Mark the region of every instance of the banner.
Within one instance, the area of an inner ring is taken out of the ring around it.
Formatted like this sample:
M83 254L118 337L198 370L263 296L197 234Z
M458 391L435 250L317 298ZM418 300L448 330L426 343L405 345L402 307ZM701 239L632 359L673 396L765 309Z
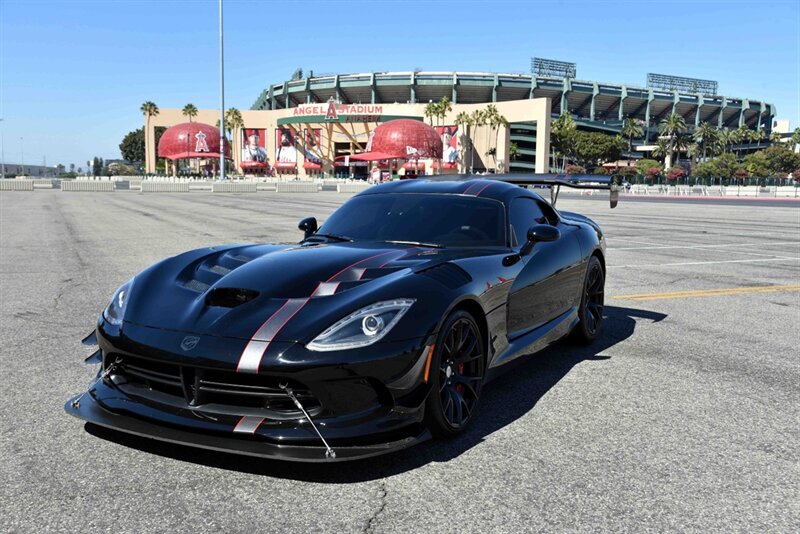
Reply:
M456 166L459 162L458 130L458 126L454 125L450 125L448 126L440 126L434 127L441 137L443 145L443 155L442 160L444 166Z
M321 134L322 130L318 128L314 129L306 128L304 134L305 138L304 141L304 152L305 162L318 165L321 164L322 159L321 154Z
M275 161L276 165L285 167L296 165L297 160L296 145L295 137L293 131L287 128L276 128L276 154Z
M242 143L241 162L251 162L266 163L268 158L266 148L265 130L261 129L254 129L242 128Z

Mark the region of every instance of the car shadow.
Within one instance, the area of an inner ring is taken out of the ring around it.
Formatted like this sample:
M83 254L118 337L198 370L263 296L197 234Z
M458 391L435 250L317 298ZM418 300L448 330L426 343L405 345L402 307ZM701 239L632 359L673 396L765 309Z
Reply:
M350 462L327 464L311 464L262 459L171 444L119 432L87 423L85 428L90 434L122 445L173 459L235 471L281 478L322 483L354 483L378 479L411 470L432 462L446 462L457 457L480 443L493 433L512 423L533 409L541 398L578 364L585 361L603 361L611 358L601 353L630 337L635 331L637 320L662 321L667 315L639 309L606 306L604 328L600 337L591 345L583 346L564 341L553 345L539 353L522 357L507 366L513 369L513 373L506 372L485 387L476 417L464 433L450 440L431 440L402 451L378 457Z

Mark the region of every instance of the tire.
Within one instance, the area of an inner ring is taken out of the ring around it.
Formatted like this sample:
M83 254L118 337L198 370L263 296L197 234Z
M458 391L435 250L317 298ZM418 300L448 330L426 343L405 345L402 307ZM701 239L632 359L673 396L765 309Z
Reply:
M472 419L478 404L483 384L486 358L486 347L479 327L471 314L460 309L449 315L440 330L430 366L431 388L425 407L425 423L435 437L452 437L463 431Z
M572 337L577 343L590 344L599 336L602 331L603 322L604 290L605 277L601 262L596 256L592 256L588 264L582 291L580 307L578 311L579 321L572 333Z

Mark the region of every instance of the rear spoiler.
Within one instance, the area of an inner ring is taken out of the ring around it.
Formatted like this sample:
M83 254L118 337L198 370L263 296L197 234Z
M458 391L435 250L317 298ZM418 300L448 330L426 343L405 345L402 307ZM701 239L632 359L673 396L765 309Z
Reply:
M551 190L551 205L555 206L562 186L578 189L601 190L610 190L610 208L615 208L618 204L621 179L617 176L589 175L543 174L518 174L503 174L483 176L479 178L500 181L521 186L534 185L550 186Z

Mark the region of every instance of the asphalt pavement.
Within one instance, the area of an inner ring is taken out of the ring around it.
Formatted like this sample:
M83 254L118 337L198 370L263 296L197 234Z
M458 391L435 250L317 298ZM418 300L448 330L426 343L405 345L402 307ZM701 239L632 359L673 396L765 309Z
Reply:
M651 202L622 199L617 209L587 198L563 194L558 207L592 216L606 229L609 244L605 332L588 349L559 342L486 387L476 419L464 435L449 441L432 441L393 455L352 463L308 465L268 461L172 446L89 427L63 412L64 401L85 389L97 369L81 364L91 351L80 344L116 287L152 262L191 248L224 243L299 240L298 219L311 214L322 220L349 196L338 194L211 194L68 193L57 191L0 192L0 437L0 530L12 532L68 531L161 532L649 532L653 531L798 532L800 526L800 211L794 203Z

